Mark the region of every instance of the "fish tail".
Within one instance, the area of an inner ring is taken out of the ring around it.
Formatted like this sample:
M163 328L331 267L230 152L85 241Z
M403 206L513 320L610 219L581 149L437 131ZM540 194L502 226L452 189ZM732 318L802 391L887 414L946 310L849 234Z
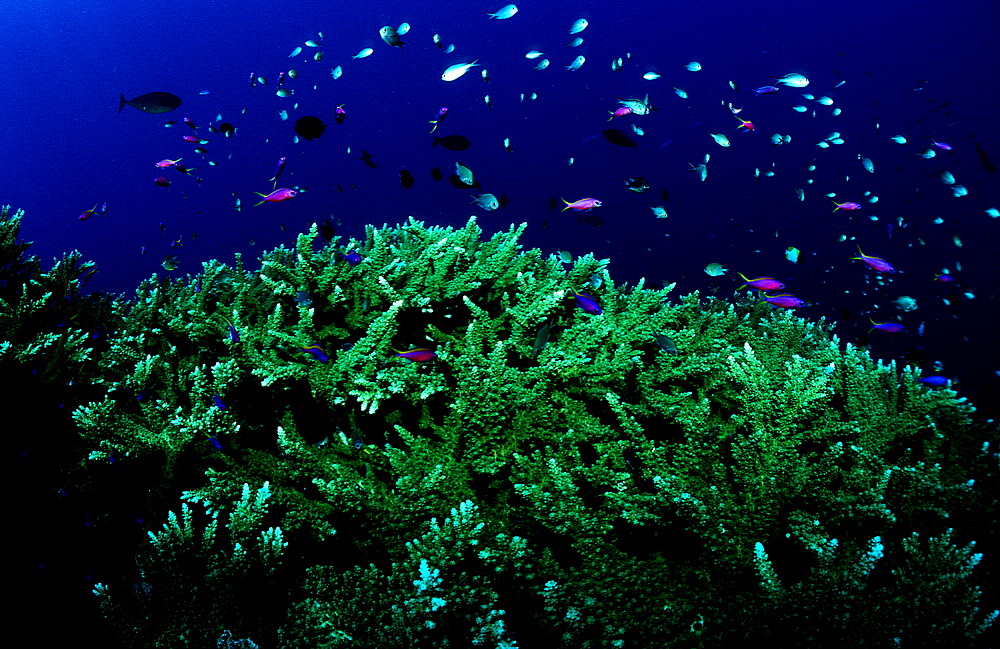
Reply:
M126 106L128 102L124 94L120 93L120 101L118 111L118 113L122 112L123 108Z
M567 205L560 211L566 211L566 210L570 208L568 207L572 204L564 199L565 198L560 197L560 201L561 200Z

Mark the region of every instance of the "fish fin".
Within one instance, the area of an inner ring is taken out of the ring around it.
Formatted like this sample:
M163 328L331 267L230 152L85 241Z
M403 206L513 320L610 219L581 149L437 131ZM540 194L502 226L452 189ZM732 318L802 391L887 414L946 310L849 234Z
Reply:
M123 108L127 105L128 101L125 97L123 93L120 93L120 101L118 111L118 113L122 112Z

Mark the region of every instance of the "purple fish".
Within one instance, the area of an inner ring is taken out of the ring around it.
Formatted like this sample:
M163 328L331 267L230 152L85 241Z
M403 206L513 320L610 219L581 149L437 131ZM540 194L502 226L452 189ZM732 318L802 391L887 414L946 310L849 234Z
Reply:
M763 86L755 89L754 91L757 95L774 93L779 91L779 88L774 86Z
M299 347L301 352L310 354L320 363L324 364L328 362L329 358L323 349L318 344L305 347Z
M286 157L281 157L278 162L275 171L274 175L271 180L276 184L277 181L280 177L285 167L286 161Z
M604 313L594 298L586 294L573 291L572 290L573 296L576 300L579 307L586 312L595 315L599 315Z
M255 204L254 206L258 206L266 202L281 202L295 197L299 193L295 190L287 188L279 188L266 195L259 192L254 192L263 197L261 201Z
M783 289L785 285L776 279L769 277L761 277L753 279L749 279L742 275L742 273L738 273L746 283L737 289L738 290L748 286L762 291L779 290Z
M215 405L218 409L223 411L227 409L227 405L223 401L219 395L213 395L213 400Z
M949 151L953 150L952 146L946 143L934 141L932 137L932 146L936 147L942 150Z
M850 258L853 260L862 260L870 267L878 272L893 273L895 272L894 267L888 262L882 258L874 256L868 256L863 253L859 246L858 248L860 257Z
M613 111L608 111L611 116L608 121L610 121L616 117L620 117L629 115L633 113L633 109L627 106L622 106Z
M566 205L562 211L570 209L577 211L588 211L591 209L602 206L602 201L591 197L587 197L571 202L561 199Z
M774 307L789 308L797 308L806 306L806 302L798 297L788 294L780 294L772 296L765 294L761 294L763 299Z
M858 210L862 209L862 205L856 202L849 202L837 203L836 201L832 201L836 206L833 211L835 212L839 210Z
M356 266L362 262L362 257L357 251L352 249L347 253L343 255L344 260L351 266Z
M903 324L896 322L889 322L877 323L870 319L873 325L873 326L868 333L877 330L887 333L897 333L905 329Z
M413 348L403 352L393 349L396 357L401 358L415 362L424 362L438 357L436 353L428 348Z
M449 109L446 107L441 107L437 114L436 119L428 121L429 123L434 125L430 133L434 133L440 124L446 117Z

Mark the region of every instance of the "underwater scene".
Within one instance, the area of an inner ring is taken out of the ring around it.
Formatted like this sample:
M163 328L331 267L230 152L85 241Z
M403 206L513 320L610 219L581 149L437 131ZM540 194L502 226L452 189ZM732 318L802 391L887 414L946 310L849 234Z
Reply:
M6 527L15 536L13 620L32 632L35 646L291 648L602 647L991 647L996 633L1000 355L996 328L1000 197L996 34L1000 13L994 3L792 3L402 2L38 2L4 5L5 181L0 201L0 370L17 494Z

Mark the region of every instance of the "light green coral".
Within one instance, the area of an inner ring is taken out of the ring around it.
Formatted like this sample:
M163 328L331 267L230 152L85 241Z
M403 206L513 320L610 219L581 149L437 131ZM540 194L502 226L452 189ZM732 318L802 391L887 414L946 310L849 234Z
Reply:
M94 472L114 460L149 467L139 488L156 495L167 524L143 553L141 579L97 588L109 612L148 646L204 646L225 631L267 647L336 647L551 646L555 647L793 645L856 647L924 642L968 643L992 623L971 543L996 523L995 503L978 487L997 478L972 408L951 390L922 387L914 370L881 363L831 335L829 327L748 300L729 302L693 294L670 300L670 289L614 286L603 259L582 255L570 267L517 244L523 225L485 239L473 219L461 228L428 227L412 219L400 227L368 227L365 240L320 246L316 228L265 256L257 273L209 261L197 278L144 282L108 343L92 381L101 391L73 413ZM595 316L576 307L572 291L591 292L604 312ZM427 347L438 356L419 364L395 357L396 351ZM140 620L150 610L160 610L156 628ZM931 628L920 611L932 610L940 622ZM352 249L363 259L353 266L342 255ZM188 588L192 598L167 595Z

